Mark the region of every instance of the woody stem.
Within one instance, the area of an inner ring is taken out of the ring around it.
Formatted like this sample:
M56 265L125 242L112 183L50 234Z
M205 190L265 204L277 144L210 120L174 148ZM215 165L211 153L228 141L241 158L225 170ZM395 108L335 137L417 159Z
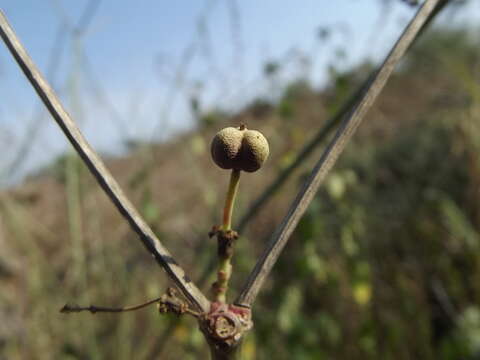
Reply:
M233 208L239 183L240 175L240 170L233 169L231 173L230 181L225 203L223 215L223 222L219 232L217 233L218 247L218 255L219 261L217 273L217 280L214 285L214 300L220 302L226 302L226 295L228 288L228 284L232 271L231 259L233 254L233 242L235 239L235 235L231 228Z

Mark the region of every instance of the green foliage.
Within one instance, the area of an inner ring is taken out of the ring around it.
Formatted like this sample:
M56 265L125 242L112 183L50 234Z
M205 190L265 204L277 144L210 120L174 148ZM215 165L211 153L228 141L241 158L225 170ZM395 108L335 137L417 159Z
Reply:
M290 84L285 88L283 96L283 100L288 100L292 101L304 98L309 95L313 93L313 89L308 81L301 79L295 81Z
M264 345L259 350L260 358L267 358L272 348L276 349L277 359L303 358L308 359L474 359L479 354L480 272L480 200L478 190L480 183L478 152L480 129L474 115L479 103L478 86L467 76L479 62L478 47L464 32L455 30L451 32L435 32L418 45L402 69L402 79L410 78L414 87L420 78L419 96L432 99L426 110L412 108L419 113L407 121L401 118L383 119L382 129L394 128L377 138L376 131L366 132L350 147L305 215L274 273L275 278L263 299L261 315L255 319L257 342ZM348 93L357 80L348 73L333 73L334 104ZM408 85L396 86L392 97L401 103ZM422 78L426 76L439 87L431 90ZM444 101L452 98L466 101Z
M212 110L202 114L199 118L199 125L203 127L209 127L218 126L218 124L223 123L228 116L226 113L220 110Z
M262 334L260 342L269 344L265 349L284 347L278 358L346 358L410 359L457 358L474 355L478 349L478 317L480 298L480 285L474 281L480 270L478 219L472 218L472 210L465 203L466 189L479 186L469 175L470 168L466 166L468 149L459 152L454 148L459 136L451 120L424 119L383 144L376 142L362 143L362 149L355 148L348 152L310 208L300 225L275 274L277 280L265 301L273 313L266 319L258 317L255 329ZM478 211L478 194L476 199L468 202Z
M271 77L275 76L281 67L279 63L274 61L268 61L270 62L266 62L264 65L263 71L266 77Z
M281 117L287 120L289 120L293 118L295 112L294 107L294 105L289 101L285 99L280 102L278 106L278 112Z
M277 106L277 111L279 115L282 119L292 121L298 113L298 109L296 109L302 99L307 99L315 94L314 90L311 86L309 82L303 79L299 79L286 86L280 99Z

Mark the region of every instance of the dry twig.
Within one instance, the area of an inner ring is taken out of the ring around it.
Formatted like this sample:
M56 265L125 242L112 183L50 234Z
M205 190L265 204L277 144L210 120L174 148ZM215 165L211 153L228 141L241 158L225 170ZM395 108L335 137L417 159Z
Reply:
M83 312L87 311L93 314L99 313L120 313L134 311L141 309L156 303L160 313L173 313L177 315L188 314L198 318L202 315L198 312L194 311L189 308L187 303L181 300L173 288L169 288L166 293L160 297L153 299L143 303L132 306L120 307L115 308L113 307L107 307L92 305L84 307L74 304L67 304L63 306L60 312L65 314Z
M359 103L346 119L341 124L335 136L322 155L302 189L293 202L285 218L275 232L250 275L240 295L236 300L236 304L243 306L250 307L256 298L262 286L295 228L314 196L319 187L345 147L367 112L371 107L383 88L394 69L421 29L441 0L426 0L395 45L387 57Z
M59 99L51 87L39 71L9 24L4 14L0 10L0 35L20 67L55 120L105 192L120 212L129 223L131 227L139 236L143 244L165 270L169 276L179 288L195 309L204 312L209 310L209 301L193 283L159 240L134 207L126 197L118 184L95 151L90 146L81 133L74 121L63 107Z

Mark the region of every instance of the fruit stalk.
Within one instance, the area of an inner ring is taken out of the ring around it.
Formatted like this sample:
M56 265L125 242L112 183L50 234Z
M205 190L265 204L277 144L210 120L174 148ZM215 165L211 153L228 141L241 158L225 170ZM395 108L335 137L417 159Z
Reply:
M229 186L226 198L223 215L223 219L222 230L227 231L231 230L231 227L233 208L239 184L240 176L240 170L233 169L231 173Z
M213 139L211 145L211 153L213 161L222 169L231 169L231 173L229 186L223 211L223 218L222 225L211 232L217 237L218 245L218 256L219 262L216 281L212 286L214 301L221 303L226 303L226 295L228 288L228 283L232 273L231 259L234 251L234 242L238 237L237 233L232 230L232 214L237 191L239 184L240 172L243 171L250 173L259 170L268 156L269 152L268 142L260 132L247 129L245 125L241 125L238 127L227 127L218 132Z
M217 280L213 286L215 301L226 303L226 294L228 290L228 283L232 273L232 268L231 259L233 255L233 243L237 236L235 232L231 230L232 217L233 209L239 184L240 174L241 171L234 169L231 173L229 186L226 198L223 214L223 223L217 234L218 246L218 252L219 262L217 274Z

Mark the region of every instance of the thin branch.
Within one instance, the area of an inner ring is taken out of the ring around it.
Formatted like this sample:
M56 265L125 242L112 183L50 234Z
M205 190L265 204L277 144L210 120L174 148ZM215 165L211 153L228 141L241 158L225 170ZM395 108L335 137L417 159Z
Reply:
M193 283L159 240L124 194L120 187L100 158L84 138L76 124L63 107L60 101L49 84L44 78L35 65L11 27L2 11L0 11L0 35L20 67L55 120L105 192L120 212L129 223L131 227L139 236L143 244L153 256L196 309L205 312L209 310L209 301Z
M43 110L40 103L35 109L26 131L15 155L13 159L6 168L5 173L9 180L13 179L16 174L21 168L24 162L29 156L37 137L42 129L44 123L43 119L44 115ZM65 14L60 22L53 44L52 50L46 72L46 77L51 83L55 83L56 74L60 68L61 59L66 43L68 33L73 26L68 23L68 19ZM85 7L78 23L73 30L78 34L84 34L88 29L90 24L96 13L101 2L100 0L91 0ZM62 4L56 3L59 8ZM65 12L61 11L62 15Z
M238 226L236 227L239 234L242 234L248 223L252 220L271 198L283 185L293 173L313 152L320 144L324 142L340 121L350 112L354 105L358 102L376 73L374 71L355 92L351 95L338 112L335 113L303 148L296 154L295 158L290 165L281 171L269 185L244 213L243 217L241 218Z
M156 303L158 304L158 308L161 313L165 313L170 312L179 315L188 314L198 318L202 315L198 312L194 311L189 308L187 303L178 298L176 291L172 288L169 288L165 294L155 299L139 304L133 306L119 307L120 308L98 306L92 305L85 307L79 306L75 304L65 304L59 312L67 314L89 311L91 314L102 313L118 313L134 311L141 309Z
M313 151L327 139L329 134L334 130L336 126L353 108L356 103L358 103L361 97L378 71L376 68L364 81L347 99L338 110L297 154L293 162L287 168L280 172L272 182L252 204L245 212L239 223L236 227L239 233L243 233L243 231L248 224L260 211L274 194L278 192L283 185L293 173L306 159L312 155ZM179 320L170 323L148 352L147 360L161 357L161 350L166 348L164 345L168 342L174 331L180 322ZM201 289L205 286L211 274L215 269L217 257L212 256L208 258L207 263L197 281ZM422 34L424 29L428 27L429 23L446 4L449 0L444 0L437 7L423 27L419 35ZM196 251L198 253L203 248L199 247ZM418 40L419 36L417 36L412 44ZM257 79L253 82L259 82L261 79ZM204 244L204 242L199 243Z
M88 4L86 6L83 12L74 29L74 33L75 32L80 35L84 34L90 26L91 23L97 12L100 5L102 1L100 0L90 0Z
M236 228L239 234L241 234L250 221L254 218L267 203L270 199L283 185L300 165L304 162L306 158L310 157L315 149L326 139L335 128L338 123L348 114L364 93L370 84L375 75L380 69L376 69L365 80L352 94L341 107L312 138L296 155L294 159L289 166L282 170L260 195L253 202L240 219L239 224ZM441 0L422 27L418 35L411 45L413 45L430 23L436 16L451 0Z
M295 228L314 196L319 187L345 147L367 112L373 104L375 100L380 93L394 69L421 29L440 0L426 0L395 45L373 80L370 86L357 106L342 123L335 136L316 165L307 181L289 209L288 213L274 234L250 275L241 293L235 302L239 305L250 307L258 294L263 284Z
M87 311L93 314L100 312L114 313L134 311L144 308L155 303L157 303L162 299L159 296L158 298L150 300L144 303L132 306L118 307L120 308L107 307L92 305L84 307L73 304L65 304L60 311L62 313L74 313Z
M183 89L188 80L188 72L194 58L198 56L201 37L201 33L195 31L189 44L184 48L181 56L173 71L173 77L169 85L166 96L161 108L160 116L157 122L153 127L151 134L150 142L153 142L155 136L162 133L166 133L166 126L170 116L170 114L177 100L177 96ZM218 0L207 0L196 20L197 25L199 23L207 24L208 17L211 16L213 9L217 6Z
M17 150L13 158L2 172L2 177L5 176L8 181L12 180L22 168L23 164L28 158L45 122L44 121L44 117L45 117L41 103L36 104L33 113L27 124L25 133ZM61 24L58 28L56 34L51 53L50 54L46 72L46 76L52 83L56 83L56 78L60 67L61 59L66 43L66 28L64 24Z

